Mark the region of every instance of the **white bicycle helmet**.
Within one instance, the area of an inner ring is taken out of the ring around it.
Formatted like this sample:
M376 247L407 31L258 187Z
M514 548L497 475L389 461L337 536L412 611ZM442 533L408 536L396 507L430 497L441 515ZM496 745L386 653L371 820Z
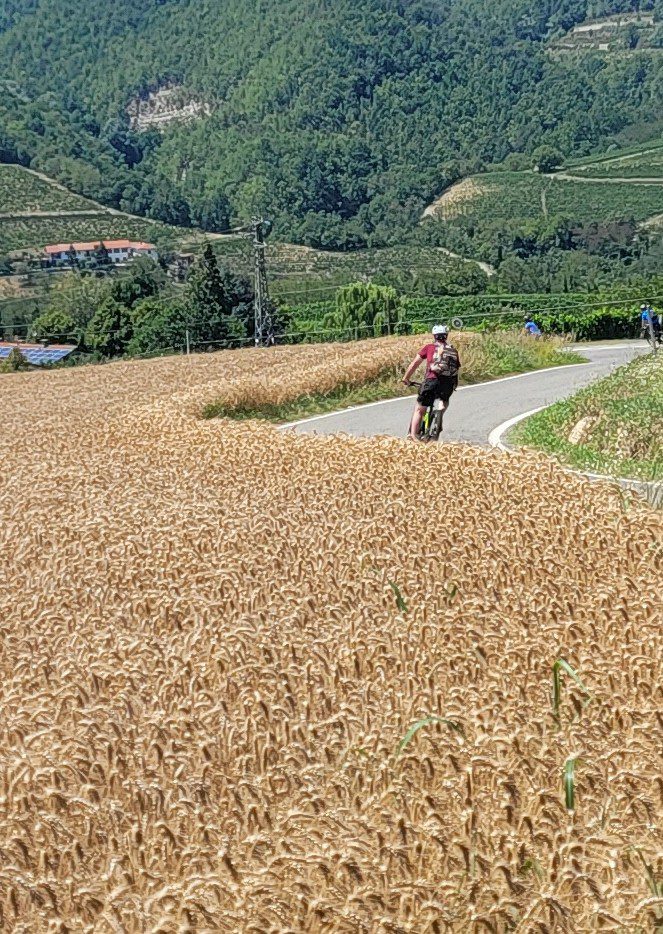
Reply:
M433 336L445 335L445 336L449 334L449 328L444 325L433 325L432 332Z

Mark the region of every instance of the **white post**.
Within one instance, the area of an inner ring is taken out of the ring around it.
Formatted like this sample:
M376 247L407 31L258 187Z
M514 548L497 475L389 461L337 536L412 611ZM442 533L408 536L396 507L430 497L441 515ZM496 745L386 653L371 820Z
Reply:
M186 329L186 353L188 357L190 354L190 336L189 331L190 330Z

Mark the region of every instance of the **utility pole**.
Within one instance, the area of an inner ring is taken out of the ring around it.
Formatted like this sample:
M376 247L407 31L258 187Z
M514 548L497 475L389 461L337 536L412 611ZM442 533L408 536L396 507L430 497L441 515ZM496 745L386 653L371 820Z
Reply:
M254 268L255 277L254 296L254 332L255 346L271 346L274 342L274 336L270 302L268 292L266 265L266 255L265 232L266 222L262 219L255 218L253 222Z

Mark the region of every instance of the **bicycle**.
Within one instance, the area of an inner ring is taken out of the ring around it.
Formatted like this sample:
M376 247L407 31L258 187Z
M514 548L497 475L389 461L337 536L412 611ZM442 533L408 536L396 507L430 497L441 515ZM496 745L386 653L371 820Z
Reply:
M428 406L424 415L421 421L418 436L423 442L434 442L438 441L442 432L442 424L445 408L442 399L435 399L432 405ZM408 381L408 385L420 388L423 383L415 381ZM409 425L408 427L408 436L409 434Z
M663 329L660 327L650 330L649 326L642 329L641 335L650 346L656 347L656 345L663 346ZM653 335L653 344L652 341L652 333Z

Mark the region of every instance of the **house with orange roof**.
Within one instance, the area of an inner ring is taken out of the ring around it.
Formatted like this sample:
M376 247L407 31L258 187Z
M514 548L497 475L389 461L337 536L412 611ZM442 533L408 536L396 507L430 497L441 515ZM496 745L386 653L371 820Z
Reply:
M85 265L95 262L98 257L98 252L103 244L107 253L109 262L115 265L126 263L138 256L147 256L158 261L158 253L154 245L143 241L131 241L126 239L84 242L77 242L69 244L55 244L46 246L43 251L47 265L61 267L74 265L73 252L76 264Z

